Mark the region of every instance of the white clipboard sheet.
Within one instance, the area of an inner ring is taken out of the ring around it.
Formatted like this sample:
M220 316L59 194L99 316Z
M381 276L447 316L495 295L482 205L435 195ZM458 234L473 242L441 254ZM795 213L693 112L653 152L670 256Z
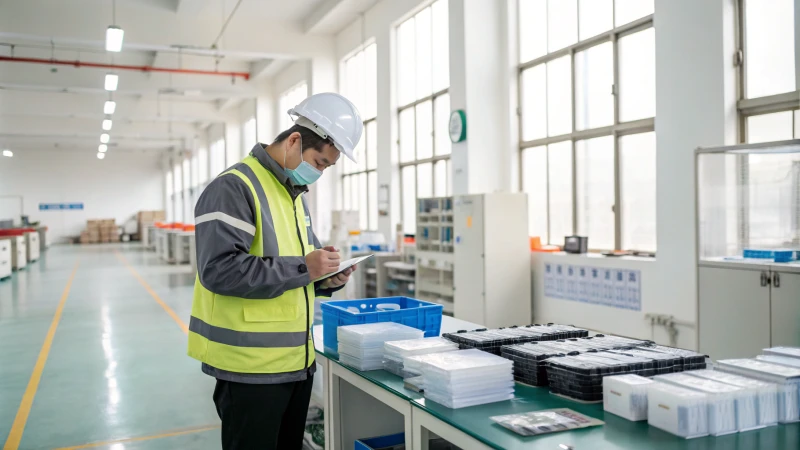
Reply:
M341 262L337 271L330 273L324 275L312 281L314 283L323 280L340 273L349 268L367 259L371 258L375 254L370 254L365 256L354 258Z

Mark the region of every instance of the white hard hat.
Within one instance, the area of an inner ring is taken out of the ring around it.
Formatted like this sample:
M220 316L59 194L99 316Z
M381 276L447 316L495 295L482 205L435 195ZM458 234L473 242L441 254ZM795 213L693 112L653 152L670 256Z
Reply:
M288 111L288 114L298 117L295 123L310 129L322 137L331 139L335 147L355 163L354 149L360 140L363 132L363 124L360 114L354 104L344 97L335 93L321 93L310 96Z

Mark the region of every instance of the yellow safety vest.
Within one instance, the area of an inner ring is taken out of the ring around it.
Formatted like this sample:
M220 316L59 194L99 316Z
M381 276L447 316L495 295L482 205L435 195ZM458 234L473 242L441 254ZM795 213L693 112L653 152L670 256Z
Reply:
M217 369L244 374L282 374L310 369L315 359L311 330L315 297L314 284L287 291L277 298L267 299L249 299L215 294L202 285L198 275L195 284L192 312L193 322L202 324L189 332L188 355ZM313 251L308 234L302 196L292 199L288 191L275 176L252 155L242 160L257 176L261 186L254 186L246 175L234 168L219 176L238 176L250 188L255 204L256 231L248 254L263 257L264 231L261 220L261 206L257 189L262 189L268 201L279 249L279 256L304 256Z

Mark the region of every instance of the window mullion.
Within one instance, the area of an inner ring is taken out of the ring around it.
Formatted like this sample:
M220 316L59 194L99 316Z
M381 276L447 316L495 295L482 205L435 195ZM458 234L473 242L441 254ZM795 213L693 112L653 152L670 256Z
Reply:
M575 140L571 138L572 166L572 234L578 234L578 205L577 201L578 197L577 188L577 156ZM571 106L572 134L576 133L576 110L577 106L576 85L576 74L575 53L574 49L570 49L571 73Z
M622 218L621 185L621 159L619 145L619 136L616 129L613 134L614 144L614 209L615 249L619 251L622 247ZM613 84L612 88L613 100L613 117L615 129L619 125L620 121L619 106L619 91L620 87L619 66L619 42L616 34L612 36L613 60Z

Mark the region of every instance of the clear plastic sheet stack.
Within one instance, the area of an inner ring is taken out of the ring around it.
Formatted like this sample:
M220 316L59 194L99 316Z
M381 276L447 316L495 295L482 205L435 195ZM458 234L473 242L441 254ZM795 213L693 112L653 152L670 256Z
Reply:
M777 425L778 421L778 385L734 374L719 371L709 370L697 370L684 373L692 376L709 379L719 382L736 386L755 389L757 401L758 423L759 427L764 427Z
M754 359L730 359L718 361L716 369L722 371L777 384L778 388L778 408L779 422L788 423L800 421L800 392L798 388L800 384L800 369L766 362Z
M436 353L410 358L420 360L424 381L425 398L453 409L513 399L514 385L511 361L489 353L474 349L460 351Z
M562 339L588 337L588 330L578 328L568 325L549 324L543 325L535 324L521 327L513 327L497 329L480 329L472 331L462 331L442 335L447 339L458 344L461 349L479 349L500 356L501 346L540 341L549 341Z
M367 324L341 326L337 329L339 358L340 362L347 365L363 371L383 369L383 360L384 344L388 341L416 339L423 339L424 331L394 322L380 322Z
M649 425L656 427L677 436L688 439L709 435L708 408L708 394L666 383L656 382L648 386L647 394L648 410L647 418Z
M739 387L704 378L695 377L685 373L675 373L655 377L654 380L675 385L707 394L708 398L708 420L709 434L716 436L759 428L757 409L757 395L755 389L747 387Z
M794 347L773 347L762 350L765 355L771 355L785 357L790 357L800 359L800 348Z
M420 375L418 372L406 372L404 369L404 359L413 356L458 350L458 345L441 337L428 338L398 341L385 342L384 347L384 353L383 366L384 370L404 378L408 378Z
M647 390L649 385L653 384L653 380L632 374L610 376L603 378L603 398L604 410L612 413L632 421L637 421L646 420L648 407L647 398Z

